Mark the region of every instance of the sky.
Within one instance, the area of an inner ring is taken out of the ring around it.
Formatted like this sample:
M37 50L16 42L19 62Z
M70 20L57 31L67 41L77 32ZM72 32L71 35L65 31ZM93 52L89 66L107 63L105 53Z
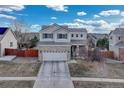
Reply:
M123 27L124 23L124 6L116 5L25 5L27 6L21 5L1 5L0 8L0 27L7 27L12 26L12 24L16 21L20 22L21 21L26 24L28 25L30 33L31 32L39 32L41 29L42 25L49 25L55 23L62 25L68 25L69 27L78 28L86 28L89 33L108 33L118 27Z

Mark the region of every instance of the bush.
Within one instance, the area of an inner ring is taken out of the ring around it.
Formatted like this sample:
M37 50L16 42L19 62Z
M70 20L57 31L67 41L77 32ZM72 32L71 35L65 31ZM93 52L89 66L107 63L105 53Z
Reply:
M97 47L101 48L105 49L103 48L109 49L109 42L107 38L102 38L104 39L99 39L97 42Z
M37 37L35 36L34 38L30 40L30 45L31 43L30 48L32 48L36 46L38 41L39 41Z

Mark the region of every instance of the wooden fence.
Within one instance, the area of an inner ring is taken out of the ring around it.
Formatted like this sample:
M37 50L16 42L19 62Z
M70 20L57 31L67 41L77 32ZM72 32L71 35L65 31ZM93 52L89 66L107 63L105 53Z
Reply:
M114 55L112 51L100 51L100 53L101 57L113 59L114 57Z
M6 48L5 51L5 55L15 55L19 57L38 57L38 50L36 49L27 49L23 50L15 49L10 49Z

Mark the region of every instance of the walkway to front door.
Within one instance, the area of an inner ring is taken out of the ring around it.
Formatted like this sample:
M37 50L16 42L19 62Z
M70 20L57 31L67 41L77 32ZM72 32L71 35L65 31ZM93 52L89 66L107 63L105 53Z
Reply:
M74 87L72 82L71 79L68 66L66 62L44 62L43 65L42 65L40 70L36 81L34 85L34 88L72 88Z

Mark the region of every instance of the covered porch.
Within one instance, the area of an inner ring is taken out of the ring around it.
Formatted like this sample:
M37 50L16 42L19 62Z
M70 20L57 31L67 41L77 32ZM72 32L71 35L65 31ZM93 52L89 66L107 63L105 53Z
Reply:
M71 59L75 59L80 58L84 59L86 57L87 53L87 46L85 45L72 45L71 48Z

